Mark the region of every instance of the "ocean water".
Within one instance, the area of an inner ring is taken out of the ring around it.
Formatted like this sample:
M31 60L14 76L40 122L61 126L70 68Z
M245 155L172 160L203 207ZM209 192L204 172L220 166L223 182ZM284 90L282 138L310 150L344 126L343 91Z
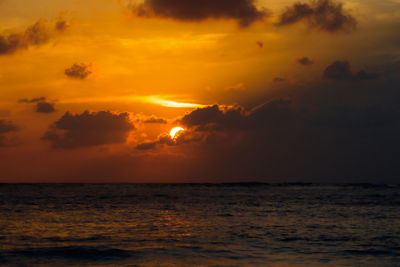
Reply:
M0 266L400 266L400 186L368 185L261 184L1 184L0 189Z

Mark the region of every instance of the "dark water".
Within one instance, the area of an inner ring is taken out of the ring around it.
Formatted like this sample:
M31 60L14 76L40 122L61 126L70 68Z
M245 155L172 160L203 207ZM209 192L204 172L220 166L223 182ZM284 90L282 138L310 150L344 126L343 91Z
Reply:
M266 185L262 184L220 185L140 185L129 184L103 185L77 185L69 184L47 185L16 185L2 184L0 188L0 266L400 266L400 186L351 185L341 186L311 185Z

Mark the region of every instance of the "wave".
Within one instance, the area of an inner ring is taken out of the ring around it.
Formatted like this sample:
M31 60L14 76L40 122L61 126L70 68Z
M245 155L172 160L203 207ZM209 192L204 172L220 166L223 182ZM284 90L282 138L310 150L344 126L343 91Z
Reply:
M383 256L400 256L400 253L397 252L392 250L371 249L365 249L367 250L343 250L344 254L359 255L366 255Z
M63 247L49 247L33 248L9 251L9 254L20 257L41 258L63 258L67 259L88 260L125 259L134 256L134 253L130 251L120 249L101 246L92 247L90 246L67 246Z

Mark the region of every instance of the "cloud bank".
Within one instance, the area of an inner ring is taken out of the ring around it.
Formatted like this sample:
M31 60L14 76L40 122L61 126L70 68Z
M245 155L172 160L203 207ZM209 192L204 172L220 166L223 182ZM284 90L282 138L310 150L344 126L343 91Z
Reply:
M221 0L217 1L213 0L194 1L178 0L145 0L144 2L138 5L134 6L133 11L137 17L157 17L189 22L197 22L209 19L232 19L237 20L240 27L247 27L254 23L254 22L263 20L267 14L265 10L261 10L256 7L254 0Z

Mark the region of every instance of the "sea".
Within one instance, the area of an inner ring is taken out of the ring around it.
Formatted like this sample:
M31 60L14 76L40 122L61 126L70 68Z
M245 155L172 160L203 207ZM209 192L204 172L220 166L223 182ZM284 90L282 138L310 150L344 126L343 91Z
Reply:
M383 266L400 266L400 185L352 184L329 185L298 183L289 184L233 183L229 184L0 184L0 266L203 266Z

